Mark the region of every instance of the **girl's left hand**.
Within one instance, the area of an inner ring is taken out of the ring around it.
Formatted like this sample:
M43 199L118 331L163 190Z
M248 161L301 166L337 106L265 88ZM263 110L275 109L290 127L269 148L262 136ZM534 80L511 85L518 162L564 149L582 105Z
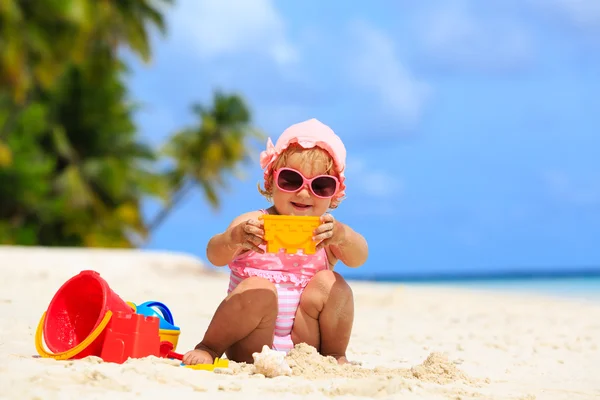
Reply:
M314 232L313 241L317 242L316 250L319 250L324 247L338 244L344 241L345 237L345 231L342 224L337 222L331 214L326 214L321 217L321 224Z

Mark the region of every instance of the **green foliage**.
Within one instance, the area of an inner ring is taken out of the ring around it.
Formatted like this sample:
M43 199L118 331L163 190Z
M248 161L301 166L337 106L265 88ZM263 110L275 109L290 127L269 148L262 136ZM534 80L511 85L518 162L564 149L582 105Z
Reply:
M48 0L41 1L20 0L2 0L0 6L0 87L8 88L17 104L25 102L29 93L39 87L49 89L70 65L83 63L97 46L108 47L115 51L119 47L125 46L148 62L151 56L149 30L155 28L164 33L165 28L163 16L159 8L163 5L172 4L172 0Z
M247 139L263 138L263 134L251 125L250 111L241 96L235 95L226 95L216 90L211 108L196 104L191 108L198 120L197 126L185 128L173 135L161 152L175 165L166 174L169 180L169 185L172 189L172 196L164 209L152 221L149 226L151 231L157 229L165 218L193 187L199 186L203 192L206 199L213 208L219 208L218 188L225 188L225 174L238 172L237 167L249 159L251 146Z
M59 200L51 196L51 183L50 178L55 167L55 160L39 146L39 141L43 135L44 123L48 110L41 104L35 103L24 109L14 134L9 136L7 143L12 153L16 155L10 165L0 169L0 243L17 244L33 244L37 242L38 227L51 222L60 210L61 206ZM39 223L35 224L31 217L32 209Z
M164 32L163 15L153 0L69 0L34 2L23 0L9 0L0 4L0 133L0 243L9 244L59 246L132 247L146 240L150 232L157 228L190 190L199 187L213 208L219 205L218 191L223 185L225 174L233 173L249 156L247 139L263 136L251 125L250 112L241 97L217 92L211 106L193 106L199 123L175 133L160 153L142 142L133 120L134 109L123 81L125 68L118 56L118 48L126 45L146 61L151 55L148 32L152 26ZM141 209L142 201L150 197L161 199L166 207L149 223L143 219ZM158 157L170 157L173 167L166 171L157 170Z

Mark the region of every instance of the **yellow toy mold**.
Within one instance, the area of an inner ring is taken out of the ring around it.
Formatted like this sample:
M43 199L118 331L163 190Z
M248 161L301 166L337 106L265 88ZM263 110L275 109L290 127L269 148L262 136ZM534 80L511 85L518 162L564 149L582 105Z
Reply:
M215 359L213 364L207 364L185 365L181 364L183 366L190 369L199 370L203 370L212 371L216 368L228 368L229 366L229 360L227 359L221 359L217 357Z
M294 254L301 248L305 254L314 254L316 251L316 243L312 239L314 230L321 224L319 216L304 216L269 215L262 215L258 217L264 221L265 239L267 242L266 251L269 253L277 253L280 249L284 249L289 254Z

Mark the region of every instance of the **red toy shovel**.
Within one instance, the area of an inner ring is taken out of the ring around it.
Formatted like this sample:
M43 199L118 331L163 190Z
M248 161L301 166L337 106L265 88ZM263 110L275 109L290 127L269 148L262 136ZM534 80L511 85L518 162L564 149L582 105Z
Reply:
M162 341L160 345L160 357L167 358L171 358L179 360L183 360L183 355L179 353L172 351L173 349L173 344L170 342L166 341Z

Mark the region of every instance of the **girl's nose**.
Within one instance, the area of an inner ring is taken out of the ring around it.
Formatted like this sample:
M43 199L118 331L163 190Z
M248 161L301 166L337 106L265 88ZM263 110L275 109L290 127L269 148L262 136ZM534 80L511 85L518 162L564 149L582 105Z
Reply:
M300 197L306 198L310 197L310 190L307 184L305 184L300 190L297 195Z

